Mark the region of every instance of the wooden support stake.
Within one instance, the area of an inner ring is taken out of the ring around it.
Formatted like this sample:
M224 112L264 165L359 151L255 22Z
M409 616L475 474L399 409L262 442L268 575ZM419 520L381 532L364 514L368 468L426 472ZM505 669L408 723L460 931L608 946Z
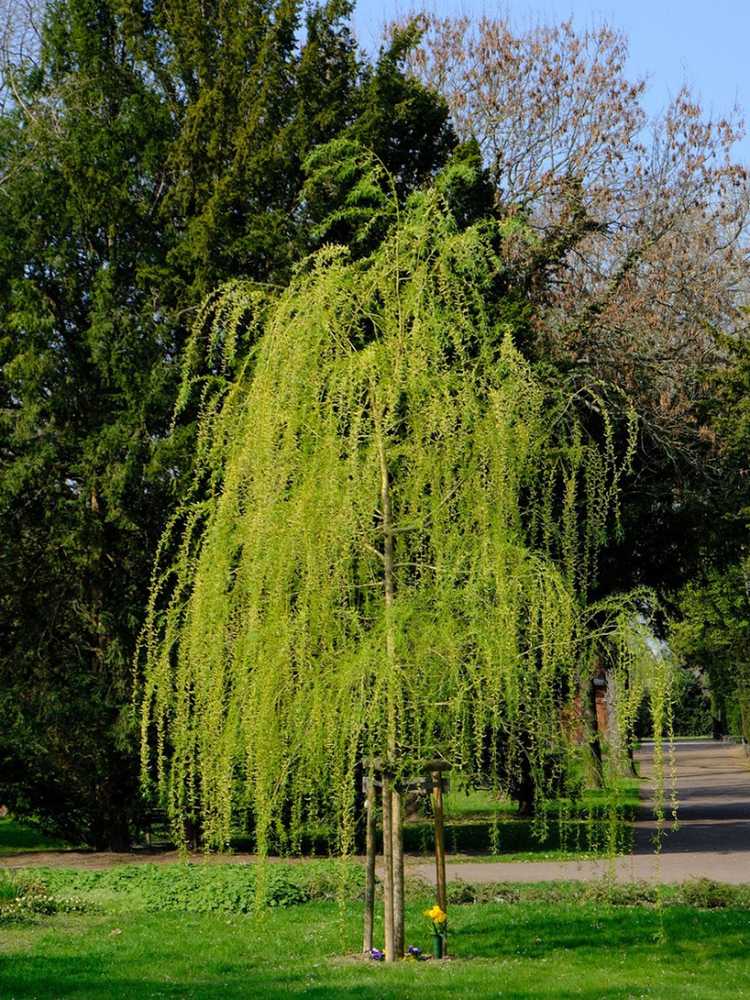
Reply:
M393 923L394 955L396 959L403 958L405 942L404 913L404 876L402 798L401 793L394 787L392 793L392 844L393 866Z
M374 774L371 773L368 779L366 803L367 814L366 819L366 877L363 936L363 953L369 953L373 947L373 932L375 889L376 833L376 798Z
M442 774L439 770L432 773L433 788L436 874L437 898L438 904L443 911L447 913L446 867L445 860L444 815L442 785Z
M395 957L394 946L394 898L393 855L392 780L384 771L382 778L382 810L384 871L384 932L385 942L384 949L386 962L393 962Z

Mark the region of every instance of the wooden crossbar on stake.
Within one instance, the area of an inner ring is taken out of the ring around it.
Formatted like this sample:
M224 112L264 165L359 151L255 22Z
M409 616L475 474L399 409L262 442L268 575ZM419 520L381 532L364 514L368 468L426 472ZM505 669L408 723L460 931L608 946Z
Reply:
M392 767L377 759L362 763L370 771L363 776L362 789L366 796L366 875L363 935L363 953L369 953L373 947L375 884L377 791L381 792L382 812L384 878L384 949L386 960L391 961L403 954L404 938L404 926L402 808L402 795L408 791L432 794L434 815L437 903L447 913L447 901L443 794L450 785L444 774L452 768L444 761L426 761L424 767L425 777L395 782Z
M394 787L397 787L398 791L403 794L416 792L420 794L431 795L434 789L435 779L434 775L429 775L422 777L394 782ZM361 783L361 790L365 795L368 793L370 785L370 779L367 775L363 775ZM450 791L450 780L446 777L442 777L442 790L444 794ZM373 778L373 785L376 790L382 789L382 781L377 778Z

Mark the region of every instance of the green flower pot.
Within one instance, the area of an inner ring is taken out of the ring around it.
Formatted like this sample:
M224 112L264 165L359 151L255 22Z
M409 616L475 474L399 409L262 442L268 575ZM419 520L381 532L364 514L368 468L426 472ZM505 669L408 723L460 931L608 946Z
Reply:
M433 957L436 959L442 959L444 956L444 936L439 933L433 933L432 938L432 947Z

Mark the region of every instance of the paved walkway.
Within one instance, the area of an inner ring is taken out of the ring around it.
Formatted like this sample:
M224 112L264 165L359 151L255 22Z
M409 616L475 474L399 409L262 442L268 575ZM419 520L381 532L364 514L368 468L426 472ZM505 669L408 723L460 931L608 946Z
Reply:
M589 861L497 863L467 862L448 864L448 879L478 883L501 882L531 882L561 880L594 880L610 872L620 882L646 881L672 883L700 877L731 883L750 883L750 763L741 746L716 741L675 745L675 785L678 801L678 829L666 834L660 855L655 855L652 840L657 826L649 806L653 792L653 762L651 748L645 747L638 755L642 774L647 780L642 790L644 801L641 819L636 823L634 851L632 855L609 860ZM417 865L409 868L411 873L434 882L434 865Z

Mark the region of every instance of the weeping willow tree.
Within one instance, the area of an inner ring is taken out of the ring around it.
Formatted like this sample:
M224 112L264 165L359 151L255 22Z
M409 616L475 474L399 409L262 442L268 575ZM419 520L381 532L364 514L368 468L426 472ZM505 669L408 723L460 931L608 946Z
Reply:
M540 797L578 744L565 719L588 676L591 643L615 633L628 614L593 615L585 600L608 529L616 529L618 485L629 456L618 452L606 410L594 393L567 394L537 375L514 346L513 331L495 320L507 280L497 247L502 231L491 222L460 228L439 186L412 199L375 252L356 262L342 246L325 246L281 293L240 282L222 290L205 306L191 356L208 351L213 374L198 381L188 359L184 397L202 388L195 492L180 506L166 534L157 564L143 641L143 760L178 819L198 812L208 845L226 844L235 812L251 816L260 855L276 844L297 848L307 822L333 816L344 854L352 847L355 824L355 775L362 762L379 759L387 778L386 812L393 810L396 931L391 953L399 953L400 777L418 770L426 758L441 758L466 775L490 771L497 789L507 788L523 766L531 771Z

